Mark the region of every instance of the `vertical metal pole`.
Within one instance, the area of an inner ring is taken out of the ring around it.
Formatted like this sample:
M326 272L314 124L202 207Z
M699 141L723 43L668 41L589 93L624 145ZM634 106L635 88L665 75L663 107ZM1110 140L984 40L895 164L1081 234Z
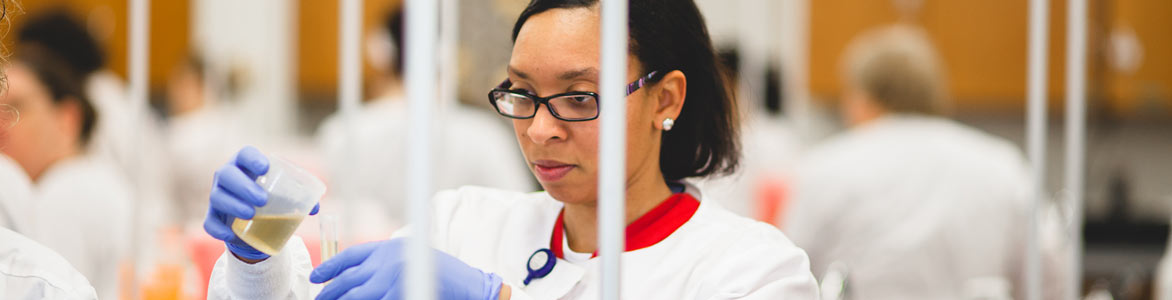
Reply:
M1033 196L1029 214L1029 226L1026 238L1025 261L1025 292L1027 299L1034 300L1042 299L1041 257L1039 243L1039 222L1038 217L1042 206L1046 203L1045 178L1046 158L1045 154L1046 142L1047 109L1046 105L1048 50L1048 0L1030 0L1029 9L1027 90L1027 150L1031 166L1031 173Z
M352 216L356 211L354 181L349 172L344 171L357 167L356 157L353 146L357 145L356 126L354 118L361 105L361 68L360 37L361 33L363 0L341 0L339 4L339 18L338 73L338 112L342 120L344 136L342 151L346 153L340 157L339 166L332 166L337 180L335 184L340 185L336 194L341 202L343 216ZM351 233L356 232L354 218L348 218L344 217L343 232Z
M149 0L131 0L129 14L129 41L128 56L129 90L132 124L138 124L142 122L138 119L145 111L148 101L148 94L149 30ZM139 229L142 224L143 215L142 203L149 200L143 199L142 182L136 182L133 190L134 201L132 202L131 239L129 257L120 259L128 259L132 274L137 273L137 258L142 256L139 252L143 236ZM138 299L138 275L131 275L130 289L129 293L133 299ZM144 165L137 159L129 160L137 175ZM141 140L138 135L132 133L132 143L135 149L141 149ZM139 180L141 176L135 176L134 180Z
M764 108L763 101L766 89L763 81L766 71L767 58L765 41L760 40L758 33L764 28L768 28L764 19L768 16L768 11L763 9L770 5L763 0L740 0L738 4L737 43L739 60L738 65L738 92L737 96L739 112L743 117L753 118Z
M457 90L458 60L457 54L459 37L459 0L441 0L440 3L440 58L440 90L441 110L446 111L454 106L458 104Z
M1081 263L1083 248L1082 234L1084 203L1084 176L1086 113L1086 88L1087 22L1087 0L1070 0L1068 4L1066 80L1066 151L1064 184L1070 207L1071 217L1069 237L1072 245L1072 253L1069 264L1074 275L1070 277L1067 293L1073 297L1080 294L1080 283L1082 275L1082 267Z
M147 102L148 74L147 64L149 60L149 8L150 0L131 0L130 4L129 21L129 55L128 65L130 97L134 107L145 107Z
M363 19L362 10L363 0L341 0L339 11L339 34L340 38L339 49L339 111L345 116L357 110L361 101L361 61L360 44L361 26Z
M785 94L783 106L784 115L793 125L802 138L806 138L809 134L811 120L809 106L809 53L809 26L810 0L783 0L781 7L782 30L778 30L781 35L781 52L783 73L781 85Z
M620 257L624 249L625 207L625 194L626 100L625 84L627 80L628 18L627 0L601 0L601 42L600 51L601 67L600 82L601 130L599 153L600 168L599 173L598 209L599 255L601 259L601 299L619 299L620 293L621 271Z
M430 0L407 0L405 7L405 38L406 93L408 100L410 130L408 134L407 190L408 210L408 223L413 229L413 234L409 239L407 254L408 259L406 279L407 284L406 299L430 300L436 296L433 279L433 260L429 244L430 223L431 171L432 165L430 137L434 101L437 90L437 69L436 50L438 19L437 2Z

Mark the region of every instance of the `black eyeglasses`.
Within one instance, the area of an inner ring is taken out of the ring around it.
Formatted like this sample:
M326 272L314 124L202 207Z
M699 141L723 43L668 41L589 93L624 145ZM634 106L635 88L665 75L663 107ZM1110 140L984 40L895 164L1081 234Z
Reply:
M546 105L551 114L557 119L570 122L595 120L599 115L599 109L598 94L591 92L570 92L558 94L547 97L539 97L523 90L512 90L508 88L513 84L507 79L488 93L488 97L491 104L500 115L516 119L526 119L533 118L542 104ZM653 71L631 83L627 87L626 95L630 95L648 83L659 72Z

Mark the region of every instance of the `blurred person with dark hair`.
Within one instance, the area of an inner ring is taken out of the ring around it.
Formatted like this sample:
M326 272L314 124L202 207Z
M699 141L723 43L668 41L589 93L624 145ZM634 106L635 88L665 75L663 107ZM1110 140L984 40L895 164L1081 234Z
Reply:
M842 59L843 88L840 113L849 130L827 140L807 154L797 171L791 207L781 228L810 254L814 274L825 274L833 263L844 265L851 299L958 299L1024 297L1024 262L1030 207L1034 198L1028 169L1020 150L1010 142L945 118L948 107L943 66L923 30L905 25L895 25L866 31L848 46ZM1061 232L1056 223L1044 222L1043 231L1052 233L1045 244L1048 276L1062 275L1061 267L1050 263L1062 260L1055 253L1061 245ZM1060 280L1048 283L1057 287Z
M56 252L30 239L22 234L33 214L26 211L34 200L30 180L20 165L5 154L0 153L0 299L97 299L96 293L86 278ZM19 122L19 112L7 103L0 103L0 152L9 144L9 130ZM0 86L0 91L6 91L4 86Z
M0 299L97 299L96 293L86 278L82 275L59 254L32 240L22 234L26 226L31 226L32 213L26 211L34 201L31 181L20 164L10 158L3 151L10 143L10 130L20 122L20 111L5 101L0 101ZM0 0L0 22L9 22L9 1ZM7 93L8 80L0 71L0 94ZM4 62L4 56L0 56L0 63ZM6 53L6 49L0 48L0 52Z
M114 165L87 152L86 144L90 141L98 118L81 89L81 83L53 52L34 46L19 48L13 60L4 69L9 89L0 99L0 104L10 106L19 112L19 122L8 130L8 141L1 151L20 165L32 183L32 200L11 205L12 210L25 217L22 224L17 224L22 234L58 252L91 281L103 298L115 298L119 295L118 282L120 271L129 258L131 223L131 193L128 185Z
M407 174L402 165L407 152L407 136L410 128L407 102L402 85L403 59L403 10L398 6L391 9L380 24L367 38L366 55L377 75L372 83L376 99L365 103L353 116L350 125L341 113L329 117L318 130L317 139L330 170L333 195L347 196L347 217L342 225L360 225L346 226L356 239L367 241L385 238L402 224L401 216L405 210L404 184ZM436 138L442 146L435 155L446 158L438 162L434 184L436 189L442 190L467 185L473 185L519 191L533 191L536 186L527 174L526 166L504 123L487 111L456 103L443 106L441 128ZM363 166L347 166L347 162L360 162ZM477 155L466 155L470 149L476 149Z
M97 117L85 149L95 158L110 161L129 183L134 184L134 203L140 206L142 220L140 245L151 245L157 229L178 224L167 224L174 213L171 198L170 164L162 149L161 123L145 103L140 104L129 98L127 85L120 77L107 67L108 59L101 43L90 33L85 24L65 7L56 7L45 11L28 15L28 19L16 31L17 45L33 46L52 53L70 70L79 81L81 91L89 100Z

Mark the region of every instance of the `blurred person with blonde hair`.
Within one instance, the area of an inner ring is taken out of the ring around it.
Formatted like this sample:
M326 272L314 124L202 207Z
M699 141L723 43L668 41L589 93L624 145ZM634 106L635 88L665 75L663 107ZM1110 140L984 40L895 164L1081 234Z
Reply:
M842 59L843 88L840 112L849 129L817 146L802 159L795 178L792 205L781 229L810 254L814 274L825 274L833 263L846 268L833 268L847 278L850 299L999 299L1024 296L1024 259L1031 201L1033 193L1026 163L1018 148L1009 142L943 117L949 109L943 65L923 30L905 25L895 25L869 30L850 43ZM1059 233L1058 227L1044 227Z

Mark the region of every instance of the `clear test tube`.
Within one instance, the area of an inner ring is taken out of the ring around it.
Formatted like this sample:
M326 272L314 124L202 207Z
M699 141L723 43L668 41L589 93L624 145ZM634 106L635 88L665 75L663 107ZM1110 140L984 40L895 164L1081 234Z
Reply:
M338 250L337 217L331 214L319 214L320 234L321 240L320 244L321 248L321 261L323 262L328 260L337 254Z

